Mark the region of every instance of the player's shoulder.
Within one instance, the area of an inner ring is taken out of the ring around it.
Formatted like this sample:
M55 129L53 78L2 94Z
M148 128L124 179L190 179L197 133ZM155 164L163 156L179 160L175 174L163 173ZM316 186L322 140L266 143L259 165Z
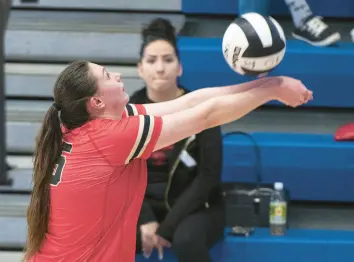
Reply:
M128 131L134 127L138 128L140 123L142 122L144 116L142 115L131 115L133 116L123 117L119 119L105 119L101 118L90 121L90 123L88 127L87 126L87 131L92 134L96 134L100 136L102 135L106 135L106 136L111 134L114 135L121 132Z
M144 106L145 105L139 104L134 104L130 103L126 105L124 111L122 115L122 117L128 117L140 115L144 115L146 114L146 110Z

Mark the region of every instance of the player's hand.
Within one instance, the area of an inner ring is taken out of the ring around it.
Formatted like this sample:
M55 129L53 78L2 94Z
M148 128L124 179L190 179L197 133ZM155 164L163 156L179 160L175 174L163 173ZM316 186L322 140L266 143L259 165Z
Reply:
M156 222L150 222L146 224L140 226L141 235L142 251L144 256L148 258L151 254L155 246L156 239L155 241L156 236L155 234L159 226L160 225Z
M276 87L276 95L278 100L283 103L289 106L293 107L297 107L308 102L309 101L313 99L313 93L304 86L302 82L296 79L288 77L281 77L282 82L281 80L280 86Z
M158 251L158 256L160 261L161 260L163 259L163 249L165 248L169 248L171 247L171 243L162 237L158 235L155 235L154 244Z

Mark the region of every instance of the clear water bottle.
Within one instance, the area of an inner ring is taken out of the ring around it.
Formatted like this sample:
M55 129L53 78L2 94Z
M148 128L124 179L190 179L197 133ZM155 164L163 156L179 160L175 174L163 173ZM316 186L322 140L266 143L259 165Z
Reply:
M278 182L274 184L274 189L275 189L271 196L270 203L270 229L271 235L277 236L281 236L285 234L287 225L287 204L285 196L284 191L283 183Z

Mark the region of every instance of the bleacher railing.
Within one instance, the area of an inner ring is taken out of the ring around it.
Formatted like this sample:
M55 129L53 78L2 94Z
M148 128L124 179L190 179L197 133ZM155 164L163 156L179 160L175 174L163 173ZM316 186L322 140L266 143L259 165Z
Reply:
M0 0L0 185L8 185L10 181L8 175L7 176L6 163L6 125L5 104L6 100L5 95L5 79L4 66L5 62L4 45L5 31L10 10L11 4L11 0Z

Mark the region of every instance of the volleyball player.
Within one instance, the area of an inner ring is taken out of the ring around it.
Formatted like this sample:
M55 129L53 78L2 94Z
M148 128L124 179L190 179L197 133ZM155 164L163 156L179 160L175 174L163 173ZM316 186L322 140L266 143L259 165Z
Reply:
M285 77L264 78L243 84L223 87L207 88L192 92L172 101L142 105L130 105L119 74L109 73L104 67L84 61L76 61L66 67L59 76L54 86L54 103L47 111L36 143L33 180L34 184L27 216L28 232L26 260L39 262L52 261L133 262L135 257L136 227L147 181L146 160L151 153L206 129L239 119L261 105L274 99L294 107L299 106L312 98L312 94L300 81Z

